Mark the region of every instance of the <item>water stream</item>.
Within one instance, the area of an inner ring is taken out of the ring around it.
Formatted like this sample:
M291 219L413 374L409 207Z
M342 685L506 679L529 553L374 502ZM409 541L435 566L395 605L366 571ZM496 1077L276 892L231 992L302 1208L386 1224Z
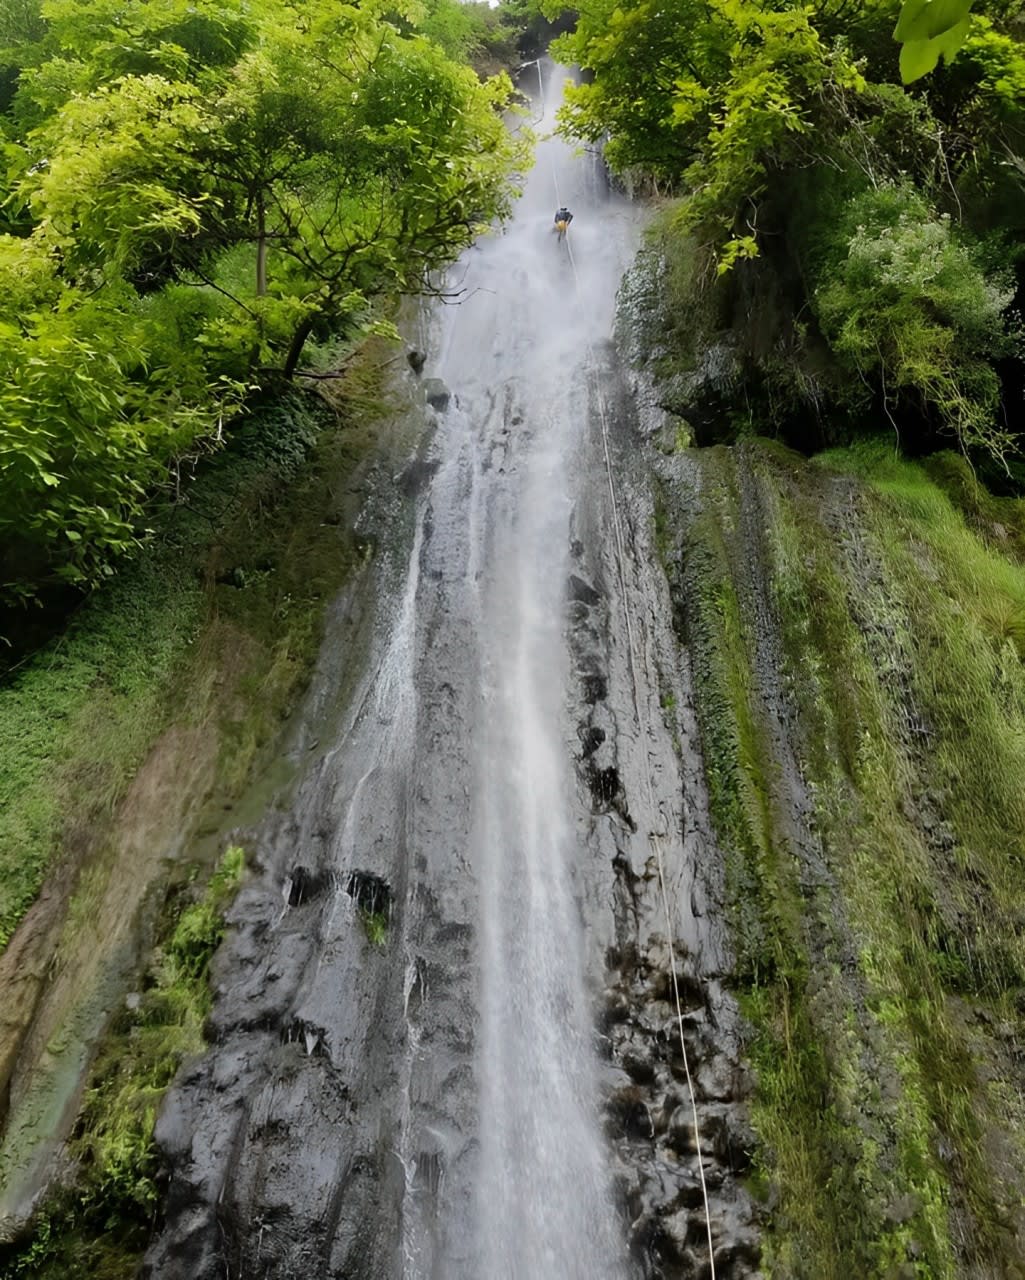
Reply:
M481 1162L474 1200L483 1271L496 1280L622 1276L621 1227L611 1205L596 1091L592 1007L585 985L586 948L576 875L584 852L578 838L565 691L573 683L565 617L573 509L580 497L581 453L587 448L593 347L609 337L616 289L633 239L627 210L606 189L599 163L549 136L563 76L556 72L544 87L536 164L512 224L503 236L483 243L465 264L466 300L448 316L438 370L459 396L450 430L464 429L472 442L470 488L467 581L481 646L480 695L482 709L473 750L471 860L480 888L480 1040L478 1061ZM569 237L561 243L552 230L553 212L564 202L576 213Z
M436 308L426 373L442 377L451 395L417 471L422 481L404 576L383 616L357 709L309 763L293 799L268 816L259 835L258 870L234 906L235 928L219 960L214 1049L175 1088L157 1131L174 1168L166 1232L150 1254L148 1275L172 1278L331 1276L427 1280L610 1280L631 1275L602 1126L595 1021L604 945L589 935L596 902L607 917L609 861L596 862L584 835L591 811L572 764L579 752L568 692L578 686L566 620L576 521L594 482L592 421L595 364L611 334L617 284L636 247L637 214L608 188L600 161L550 136L565 74L545 64L536 97L537 158L510 226L471 249L449 278L459 301ZM358 882L386 882L392 895L384 944L361 926ZM556 239L552 214L564 202L576 215L567 242ZM338 652L317 677L328 684ZM345 650L342 629L327 644Z

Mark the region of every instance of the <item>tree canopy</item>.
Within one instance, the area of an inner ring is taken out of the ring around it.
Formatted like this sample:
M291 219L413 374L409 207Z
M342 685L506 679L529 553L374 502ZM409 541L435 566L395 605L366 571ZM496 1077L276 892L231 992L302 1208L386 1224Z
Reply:
M349 4L325 0L12 0L0 18L0 136L5 161L0 188L0 597L29 599L45 581L94 582L140 534L147 498L181 459L215 443L254 387L297 373L309 341L330 333L353 339L382 323L377 300L428 287L431 276L509 209L516 174L528 161L526 143L503 124L513 86L503 73L483 81L462 58L500 34L492 21L449 0Z
M804 416L828 402L854 414L874 413L955 439L966 451L1006 459L1018 433L1010 425L1021 408L1020 335L1021 267L1025 234L1025 63L1019 0L891 0L821 0L813 5L787 0L588 0L573 30L554 44L558 56L585 69L584 83L570 90L562 118L565 131L604 146L608 162L618 172L680 197L670 220L678 251L705 254L718 302L790 318L763 346L776 346L771 359L747 348L749 374L774 381L773 405Z

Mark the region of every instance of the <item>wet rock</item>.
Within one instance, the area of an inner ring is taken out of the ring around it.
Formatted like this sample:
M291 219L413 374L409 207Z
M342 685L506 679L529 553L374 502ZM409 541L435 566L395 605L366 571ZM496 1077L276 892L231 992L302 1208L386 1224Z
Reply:
M601 809L607 810L613 806L623 790L618 771L615 767L599 768L592 766L588 772L588 782L595 804Z
M421 374L426 362L426 354L418 350L414 349L407 352L407 360L413 372L418 375Z
M603 1022L607 1028L617 1023L627 1021L631 1014L631 1005L628 996L619 990L612 990L606 993L606 997L603 1014Z
M169 1093L158 1114L154 1130L154 1138L168 1163L177 1164L185 1156L191 1146L192 1134L189 1122L190 1118L188 1102L180 1089Z
M697 1144L695 1133L693 1112L688 1102L677 1106L670 1117L667 1129L667 1140L672 1149L681 1155L692 1156L696 1154Z
M733 1226L730 1240L716 1247L714 1256L717 1275L736 1277L756 1273L761 1262L761 1248L758 1234L754 1229Z
M738 1096L738 1082L736 1066L724 1055L716 1054L701 1061L694 1072L694 1082L699 1098L710 1101L727 1101Z
M390 885L383 878L372 872L357 870L350 873L346 885L346 891L356 902L360 909L370 914L382 914L390 919L392 903L392 893Z
M753 1131L727 1105L717 1104L699 1107L696 1136L693 1110L688 1101L676 1108L669 1121L667 1140L672 1148L682 1156L693 1157L697 1155L697 1139L699 1135L703 1160L713 1158L719 1165L716 1174L726 1171L735 1174L743 1173L749 1166L755 1142ZM706 1171L706 1178L714 1177L711 1171Z
M440 412L446 410L451 400L451 392L442 379L434 377L424 380L424 391L425 399L428 405Z
M574 574L569 577L567 591L570 600L584 605L590 609L600 603L601 597L597 591L580 577Z
M438 459L413 459L399 475L396 482L402 493L407 497L414 497L423 490L440 465Z
M616 1091L609 1100L608 1113L613 1130L631 1138L650 1139L654 1136L654 1129L646 1102L640 1090L635 1085Z
M590 705L605 700L608 695L608 684L607 677L603 674L595 672L582 674L581 682L584 701Z
M316 1054L330 1058L330 1053L327 1036L324 1028L300 1017L294 1017L280 1030L280 1039L283 1045L296 1046L305 1051L307 1058Z
M232 1089L248 1068L249 1064L248 1054L244 1050L236 1049L228 1051L214 1060L211 1066L209 1076L212 1087L220 1093Z
M331 873L322 871L315 871L303 866L296 866L292 870L283 887L283 897L290 907L296 907L317 898L330 888L333 882Z
M582 753L585 758L593 754L606 741L606 734L601 728L589 725L583 725L578 728L578 735L581 741Z
M666 1265L676 1266L682 1261L683 1255L680 1241L673 1229L678 1223L670 1223L650 1210L634 1222L632 1229L635 1253L640 1255L646 1266L646 1274L663 1275L661 1268ZM657 1269L653 1272L647 1269L653 1265Z
M622 1059L623 1067L632 1080L638 1083L647 1084L654 1083L655 1073L653 1065L647 1058L636 1052L626 1052Z
M922 1207L921 1197L912 1192L908 1192L891 1203L886 1209L884 1215L885 1219L894 1225L902 1225L912 1220Z

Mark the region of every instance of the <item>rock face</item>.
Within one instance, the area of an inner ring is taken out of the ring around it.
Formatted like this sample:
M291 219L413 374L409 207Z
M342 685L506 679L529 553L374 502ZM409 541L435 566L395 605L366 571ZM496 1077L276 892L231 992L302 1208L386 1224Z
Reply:
M710 826L687 656L672 628L673 611L650 532L655 527L648 455L638 448L636 411L621 385L611 378L591 389L602 410L592 418L592 493L605 486L604 501L578 510L573 547L577 568L568 585L572 648L579 682L575 701L578 780L592 812L587 838L592 857L606 867L612 913L599 1027L606 1068L605 1134L616 1153L617 1179L634 1264L639 1276L675 1280L707 1275L710 1224L717 1276L754 1277L759 1265L759 1212L742 1184L755 1146L745 1107L753 1085L744 1061L741 1018L724 985L731 959L722 916L723 862ZM609 497L601 432L607 429L617 492L615 509ZM699 1142L705 1178L703 1188L696 1154ZM677 971L674 988L669 939Z
M396 601L383 627L344 600L335 609L336 644L326 649L293 754L304 767L297 786L249 839L256 870L231 909L232 930L216 961L210 1053L181 1074L158 1121L157 1138L172 1173L164 1232L149 1254L144 1274L154 1280L272 1279L383 1280L408 1274L410 1251L447 1280L470 1280L482 1274L471 1215L479 1170L480 1080L480 870L472 864L475 775L483 725L496 723L478 690L482 664L495 659L481 643L476 579L465 575L474 533L460 518L457 498L466 472L458 458L417 463L423 476L407 492L420 511L404 577L389 572L402 549L402 521L381 532L381 590ZM631 409L611 376L600 390L604 410L592 416L589 466L580 473L561 594L569 645L565 755L577 854L573 874L587 937L603 1134L611 1154L611 1190L628 1256L615 1276L688 1280L707 1272L710 1227L718 1275L747 1278L758 1271L757 1214L741 1183L753 1147L744 1109L748 1090L737 1012L722 983L729 952L718 917L722 871L708 820L684 655L672 631L665 584L648 541L652 499L637 463ZM340 706L331 696L346 649L370 654L364 676ZM614 511L603 466L602 424L611 418L620 489ZM508 462L533 445L523 424L503 451ZM490 471L497 502L518 467ZM681 1017L667 940L672 939Z
M426 403L441 413L448 408L451 398L451 392L442 379L435 377L425 379L423 386Z
M721 982L730 960L718 916L722 872L707 815L684 657L672 629L667 587L649 541L653 500L638 452L634 416L605 346L616 283L634 247L627 208L621 205L576 275L537 269L537 224L550 218L547 182L533 179L511 232L474 252L466 302L439 341L446 383L424 381L434 437L391 487L400 500L373 539L378 548L375 617L337 607L292 753L297 776L247 842L256 868L231 910L232 929L216 960L210 1052L179 1077L156 1132L171 1173L164 1228L143 1270L154 1280L389 1280L417 1276L453 1280L684 1280L708 1274L709 1225L720 1277L750 1277L758 1264L754 1210L740 1183L750 1149L737 1013ZM601 174L548 140L576 183L564 198L601 201ZM609 447L620 488L613 506L604 461ZM350 652L365 656L356 679L342 680ZM550 344L536 342L537 316L552 320Z

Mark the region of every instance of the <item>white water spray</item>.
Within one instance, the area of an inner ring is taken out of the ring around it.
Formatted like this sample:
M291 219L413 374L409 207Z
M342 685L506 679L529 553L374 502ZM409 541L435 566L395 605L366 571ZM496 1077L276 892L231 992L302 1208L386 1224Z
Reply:
M565 634L566 583L570 572L570 525L589 411L588 364L593 345L609 337L616 288L634 241L628 208L608 196L599 164L549 136L564 74L555 72L546 88L536 164L510 228L469 255L465 301L449 317L440 371L458 398L457 419L477 432L479 463L468 508L469 580L481 639L483 712L475 748L473 855L481 899L480 1169L474 1209L481 1274L492 1280L607 1280L626 1275L621 1228L613 1208L598 1104L592 1018L584 980L586 944L575 885L575 865L585 851L578 846L564 692L573 682ZM565 244L553 234L553 211L564 202L572 209L576 276Z

